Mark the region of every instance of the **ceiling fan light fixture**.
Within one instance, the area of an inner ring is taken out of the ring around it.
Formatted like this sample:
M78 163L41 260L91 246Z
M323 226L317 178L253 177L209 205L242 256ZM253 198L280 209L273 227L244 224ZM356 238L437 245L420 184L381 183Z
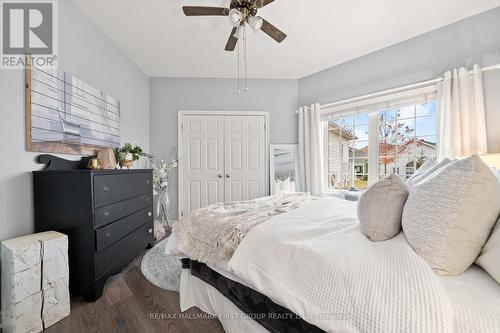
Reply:
M253 16L248 19L248 23L252 29L255 33L259 32L261 29L263 24L263 20L261 17L257 16Z
M233 27L237 27L241 24L243 17L242 13L237 9L234 8L229 11L229 13L228 18L230 23Z

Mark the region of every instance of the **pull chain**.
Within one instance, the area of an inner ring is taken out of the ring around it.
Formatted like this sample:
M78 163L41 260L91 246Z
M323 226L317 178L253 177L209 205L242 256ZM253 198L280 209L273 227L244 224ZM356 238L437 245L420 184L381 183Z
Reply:
M238 40L237 49L237 94L239 95L241 94L240 83L240 44L241 44ZM238 38L239 40L240 35L240 31L238 30L237 29ZM239 27L238 29L240 29Z
M247 68L247 62L248 58L247 51L247 33L246 24L244 27L244 62L245 70L244 68L245 74L245 89L244 87L245 94L248 90L247 81L248 81Z
M238 35L237 54L237 93L239 96L242 92L241 87L241 81L244 81L244 92L246 93L248 90L248 67L247 62L248 64L247 45L247 32L246 25L243 25L238 28L237 35ZM242 49L243 54L240 56L240 46ZM244 77L241 77L241 73L242 69ZM240 64L242 60L243 64Z

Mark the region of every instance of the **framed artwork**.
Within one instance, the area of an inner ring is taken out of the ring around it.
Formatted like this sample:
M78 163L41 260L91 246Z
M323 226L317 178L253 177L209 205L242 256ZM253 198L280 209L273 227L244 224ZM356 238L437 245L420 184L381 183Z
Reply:
M42 69L32 65L27 57L25 73L26 86L26 151L83 155L96 155L102 148L114 148L120 146L120 102L96 88L66 72L60 70Z

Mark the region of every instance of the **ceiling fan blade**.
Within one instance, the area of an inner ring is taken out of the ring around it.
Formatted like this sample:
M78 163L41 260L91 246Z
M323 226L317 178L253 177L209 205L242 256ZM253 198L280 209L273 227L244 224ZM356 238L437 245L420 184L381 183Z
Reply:
M234 51L237 44L238 40L234 35L236 34L237 30L236 26L235 28L233 28L230 36L226 45L225 50L228 51Z
M275 1L276 0L256 0L257 4L257 6L258 8L262 8Z
M263 31L279 43L281 43L287 36L287 35L270 23L267 20L263 19L263 22L261 30Z
M186 16L228 16L229 14L229 9L227 8L217 7L213 7L191 6L185 6L184 5L183 10Z

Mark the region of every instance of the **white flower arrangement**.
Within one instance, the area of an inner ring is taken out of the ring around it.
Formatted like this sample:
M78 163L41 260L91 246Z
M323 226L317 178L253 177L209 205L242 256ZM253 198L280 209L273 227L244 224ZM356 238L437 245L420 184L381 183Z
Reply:
M156 162L152 161L153 173L153 188L157 193L161 193L167 189L169 184L169 179L171 172L177 168L179 159L166 163L163 159Z

